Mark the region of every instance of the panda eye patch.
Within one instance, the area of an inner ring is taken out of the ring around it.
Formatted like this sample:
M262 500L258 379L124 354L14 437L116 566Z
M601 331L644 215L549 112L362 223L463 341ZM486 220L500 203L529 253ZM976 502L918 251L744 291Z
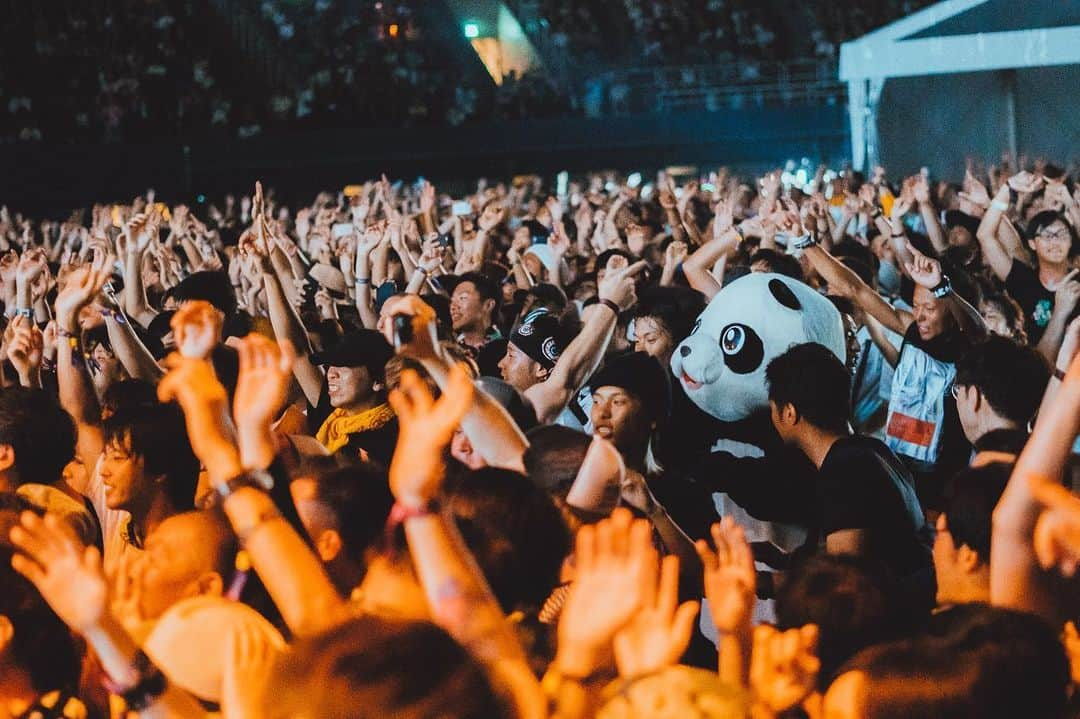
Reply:
M742 324L731 324L726 326L721 334L719 342L727 367L737 374L748 374L756 370L760 365L764 356L764 349L760 338L754 330Z

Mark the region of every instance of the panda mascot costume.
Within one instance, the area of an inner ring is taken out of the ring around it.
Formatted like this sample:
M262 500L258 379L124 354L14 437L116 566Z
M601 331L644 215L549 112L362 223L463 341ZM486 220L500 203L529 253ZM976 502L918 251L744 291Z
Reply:
M699 317L692 333L674 350L670 367L684 394L681 425L672 424L673 439L685 460L679 470L690 475L703 494L709 495L717 516L731 516L744 528L753 549L758 570L758 619L768 619L772 613L772 571L783 570L801 548L813 549L817 539L813 526L815 468L799 450L783 446L771 423L765 374L768 363L794 345L810 342L821 343L844 362L847 349L841 315L829 300L799 280L773 273L750 273L723 287Z

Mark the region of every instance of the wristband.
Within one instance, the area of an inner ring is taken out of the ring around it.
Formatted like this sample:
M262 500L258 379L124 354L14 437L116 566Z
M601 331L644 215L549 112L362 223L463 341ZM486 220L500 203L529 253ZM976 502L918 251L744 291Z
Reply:
M59 337L70 339L78 339L78 329L74 333L66 330L61 327L57 326L57 333Z
M1009 209L1009 203L994 199L990 204L990 208L1004 212Z
M621 310L617 304L614 301L604 298L599 299L599 303L609 308L615 313L616 317L621 316Z
M950 280L947 276L943 276L942 282L932 289L931 291L936 298L941 299L947 297L953 290Z
M224 500L243 487L250 487L263 492L268 492L274 487L274 479L267 471L253 470L239 475L216 485L213 490Z
M883 213L881 209L875 207L871 214L871 218L875 220L882 217Z
M125 689L111 678L106 675L102 680L102 684L106 690L123 698L128 710L137 712L145 709L164 693L167 687L167 681L165 677L143 650L137 648L131 665L138 678L134 685Z
M371 284L370 278L364 278L356 277L355 280L355 285L360 286L367 285Z
M808 233L798 237L791 238L788 242L788 246L794 249L803 250L818 244L817 240L813 233Z
M410 519L433 515L441 512L441 503L436 499L431 499L426 502L416 506L412 506L396 501L392 507L387 520L387 525L390 529L401 524Z
M29 319L33 319L33 310L28 308L17 308L15 311L15 316L21 316Z

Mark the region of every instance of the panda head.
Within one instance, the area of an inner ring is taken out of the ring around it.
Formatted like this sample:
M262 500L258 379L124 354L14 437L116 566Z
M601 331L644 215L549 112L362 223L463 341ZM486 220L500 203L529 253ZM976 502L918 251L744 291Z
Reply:
M815 342L822 344L843 361L846 351L841 315L830 301L803 283L786 276L772 273L751 273L727 285L717 294L698 318L693 331L674 351L671 362L672 370L693 402L706 412L723 421L738 421L768 406L765 370L771 360L796 344Z

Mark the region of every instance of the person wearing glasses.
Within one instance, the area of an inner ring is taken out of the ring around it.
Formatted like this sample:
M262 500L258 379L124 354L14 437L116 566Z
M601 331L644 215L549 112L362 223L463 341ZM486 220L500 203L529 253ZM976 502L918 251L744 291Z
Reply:
M1026 314L1029 339L1049 361L1053 360L1061 344L1066 326L1080 298L1080 283L1074 280L1078 272L1071 266L1078 247L1076 231L1062 212L1051 209L1043 210L1032 217L1027 225L1027 246L1035 256L1035 264L1031 262L1017 232L1005 217L1011 205L1011 186L1036 191L1041 187L1012 178L997 193L983 217L977 233L985 262L999 279L1004 282L1007 293L1020 304Z

